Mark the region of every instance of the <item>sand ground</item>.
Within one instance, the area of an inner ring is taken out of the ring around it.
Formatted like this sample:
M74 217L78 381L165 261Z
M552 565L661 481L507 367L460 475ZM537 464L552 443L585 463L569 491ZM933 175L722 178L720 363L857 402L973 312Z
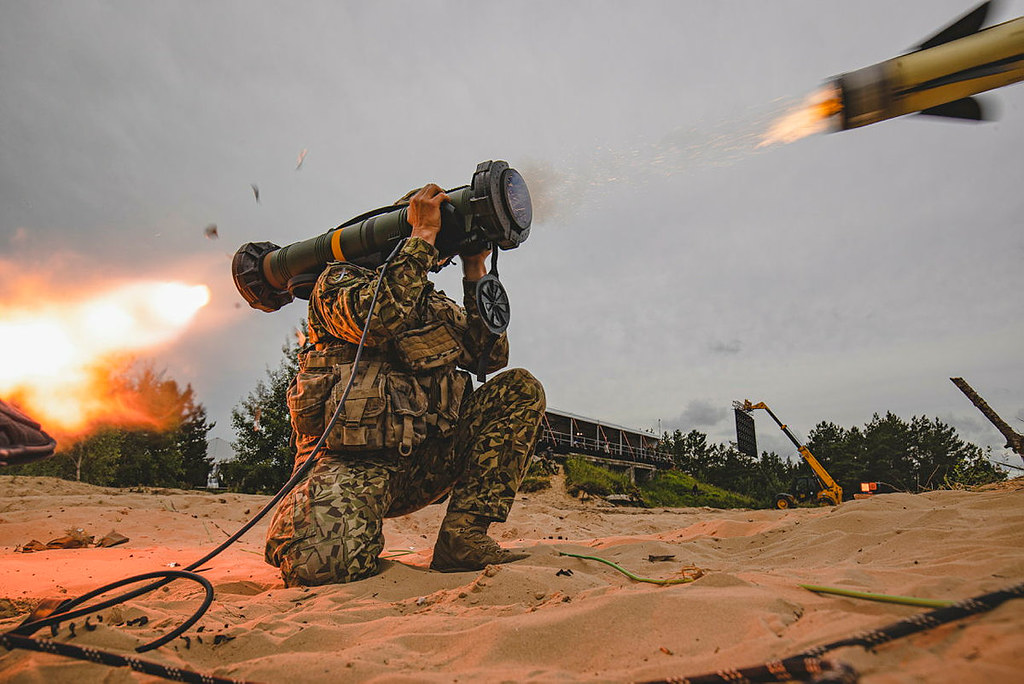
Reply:
M443 574L426 569L443 507L437 506L385 523L386 547L393 557L380 575L354 584L288 589L261 557L266 521L210 563L205 575L216 588L216 602L187 636L144 656L149 660L217 675L266 682L619 682L698 674L720 668L753 665L899 620L925 609L813 594L797 585L807 583L926 598L962 599L1024 582L1024 478L982 490L885 495L832 507L789 510L634 509L574 500L559 490L520 495L507 522L491 529L501 543L530 551L528 560L479 572ZM158 489L120 490L44 478L0 476L0 630L17 625L35 602L44 597L75 596L122 577L191 562L205 554L258 510L270 497ZM864 682L1024 682L1024 601L1010 601L994 611L867 651L852 647L831 654L858 669ZM196 585L180 582L106 611L93 631L62 629L56 638L124 653L174 628L195 608L201 592ZM127 670L25 651L0 652L0 682L103 682L160 681ZM120 546L19 553L16 548L34 539L45 543L74 527L99 537L114 529L131 540ZM558 555L559 550L607 558L643 577L672 578L703 572L694 583L666 586L634 582L605 564ZM146 615L145 626L125 622Z

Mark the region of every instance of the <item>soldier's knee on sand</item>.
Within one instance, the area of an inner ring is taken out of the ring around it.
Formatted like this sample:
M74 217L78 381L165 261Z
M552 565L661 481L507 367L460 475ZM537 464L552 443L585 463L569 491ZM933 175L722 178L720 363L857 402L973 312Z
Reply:
M378 573L380 568L377 554L380 550L375 543L358 548L354 554L341 558L333 554L322 545L312 544L304 544L300 541L281 554L280 569L286 586L316 586L328 584L346 583L361 580Z

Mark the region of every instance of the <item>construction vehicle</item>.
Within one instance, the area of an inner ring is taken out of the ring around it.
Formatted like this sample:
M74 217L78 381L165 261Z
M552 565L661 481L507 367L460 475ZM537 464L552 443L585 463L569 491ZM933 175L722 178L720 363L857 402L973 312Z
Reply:
M754 403L747 400L741 402L734 402L737 430L737 446L741 452L757 459L757 451L753 417L749 415L753 410L762 409L767 412L796 447L800 455L812 470L814 477L798 477L790 493L779 493L775 500L775 507L779 509L787 509L795 507L799 503L813 503L817 505L837 505L842 501L843 490L806 446L802 444L764 402Z

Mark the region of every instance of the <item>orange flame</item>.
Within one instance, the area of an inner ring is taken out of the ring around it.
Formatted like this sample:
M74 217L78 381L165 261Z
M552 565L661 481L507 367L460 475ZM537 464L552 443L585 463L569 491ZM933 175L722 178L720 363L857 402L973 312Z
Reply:
M831 119L841 113L842 105L839 93L834 85L830 84L808 96L798 107L792 109L775 122L759 143L758 148L779 143L790 143L810 135L823 132L829 129Z
M48 430L72 436L82 433L97 423L139 424L152 421L135 410L111 380L111 369L127 354L157 347L176 338L198 311L210 301L210 292L206 286L167 282L138 282L128 284L82 301L55 301L36 304L30 309L0 308L0 396L13 398Z

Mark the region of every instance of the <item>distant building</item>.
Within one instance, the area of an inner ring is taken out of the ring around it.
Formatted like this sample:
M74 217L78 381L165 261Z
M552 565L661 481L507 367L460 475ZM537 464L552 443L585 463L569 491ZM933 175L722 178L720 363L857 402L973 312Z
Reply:
M224 462L235 458L235 453L230 443L223 439L218 437L208 438L207 447L207 455L212 461L211 468L208 476L207 489L219 489L221 486L220 475L220 464Z
M671 456L665 452L658 437L646 432L562 411L547 409L542 422L542 433L537 446L537 454L574 454L648 465L655 468L668 468L672 466Z

